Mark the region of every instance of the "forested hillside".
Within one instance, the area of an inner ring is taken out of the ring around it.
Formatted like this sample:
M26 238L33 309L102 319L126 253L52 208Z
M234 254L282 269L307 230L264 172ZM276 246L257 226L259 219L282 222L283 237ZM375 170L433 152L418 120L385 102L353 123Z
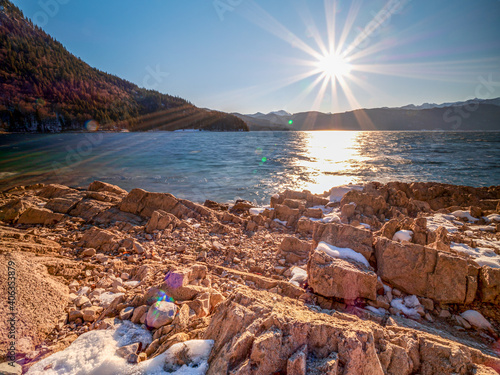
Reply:
M0 0L0 128L7 131L25 131L48 132L82 130L88 120L95 120L103 130L116 130L125 129L136 131L157 129L172 130L187 128L200 128L206 130L249 130L241 119L225 113L200 109L181 98L141 88L132 83L93 68L67 51L64 46L23 16L22 12L8 0Z

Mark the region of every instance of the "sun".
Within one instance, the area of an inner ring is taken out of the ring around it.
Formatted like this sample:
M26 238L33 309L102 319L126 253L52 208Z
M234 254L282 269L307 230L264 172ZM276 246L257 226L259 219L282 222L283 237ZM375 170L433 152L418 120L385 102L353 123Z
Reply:
M335 78L341 78L347 75L351 72L352 67L346 59L340 55L332 53L322 56L317 62L317 66L318 70L328 78L332 79Z

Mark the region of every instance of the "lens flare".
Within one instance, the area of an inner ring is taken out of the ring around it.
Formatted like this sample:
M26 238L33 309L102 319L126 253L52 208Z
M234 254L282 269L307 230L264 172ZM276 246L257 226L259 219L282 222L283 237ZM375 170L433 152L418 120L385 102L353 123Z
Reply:
M85 122L85 126L86 130L90 132L94 132L98 130L99 126L98 122L94 120L89 120Z
M156 299L157 299L156 303L158 304L160 302L164 301L168 302L172 302L172 304L175 300L171 297L167 295L165 291L161 290L160 290L157 295Z

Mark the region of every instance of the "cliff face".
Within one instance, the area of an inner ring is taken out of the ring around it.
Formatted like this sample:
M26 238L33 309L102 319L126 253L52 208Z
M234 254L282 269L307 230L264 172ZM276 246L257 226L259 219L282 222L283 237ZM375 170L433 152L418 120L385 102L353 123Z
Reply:
M22 12L8 0L0 0L0 129L8 131L41 132L54 132L83 129L87 120L95 120L103 130L150 130L159 127L165 130L174 130L184 128L199 128L209 130L235 131L248 130L246 124L241 120L233 116L218 112L199 109L184 99L141 88L127 81L93 68L66 50L64 46L23 16ZM146 121L151 114L157 114L155 123Z

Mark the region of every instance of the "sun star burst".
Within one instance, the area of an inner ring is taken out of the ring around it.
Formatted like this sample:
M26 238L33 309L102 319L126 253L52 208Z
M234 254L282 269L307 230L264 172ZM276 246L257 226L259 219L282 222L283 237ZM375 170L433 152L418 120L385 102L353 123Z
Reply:
M349 74L352 68L347 59L344 58L340 55L334 53L330 53L321 57L317 62L316 66L322 74L324 74L326 78L330 79L337 78L341 78Z

